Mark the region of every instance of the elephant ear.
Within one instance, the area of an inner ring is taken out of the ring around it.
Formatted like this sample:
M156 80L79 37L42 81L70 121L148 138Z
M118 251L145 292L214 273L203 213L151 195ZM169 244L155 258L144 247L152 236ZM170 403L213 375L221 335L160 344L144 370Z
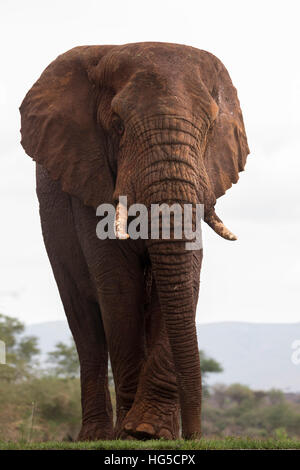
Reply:
M206 150L204 158L206 169L216 197L217 198L225 194L226 190L230 188L232 184L237 182L239 177L239 172L244 170L247 156L249 152L242 114L236 90L224 65L215 57L209 54L216 71L214 78L213 83L209 83L210 93L218 107L218 113L216 118L209 130L207 140Z
M27 154L48 170L50 177L61 182L62 189L70 194L78 197L87 205L97 207L100 203L110 201L113 191L113 180L104 151L104 138L103 131L97 121L97 114L94 85L89 77L101 59L113 46L84 46L75 48L61 55L49 65L27 94L20 107L21 119L21 143Z

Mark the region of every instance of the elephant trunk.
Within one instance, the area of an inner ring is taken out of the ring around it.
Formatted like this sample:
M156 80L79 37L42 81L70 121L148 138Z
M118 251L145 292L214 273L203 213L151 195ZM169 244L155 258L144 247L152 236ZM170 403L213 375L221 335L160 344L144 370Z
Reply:
M158 292L159 300L167 331L172 353L177 378L181 411L183 439L200 438L201 430L201 374L195 321L196 303L194 292L193 252L185 250L185 243L181 241L148 240L148 250Z

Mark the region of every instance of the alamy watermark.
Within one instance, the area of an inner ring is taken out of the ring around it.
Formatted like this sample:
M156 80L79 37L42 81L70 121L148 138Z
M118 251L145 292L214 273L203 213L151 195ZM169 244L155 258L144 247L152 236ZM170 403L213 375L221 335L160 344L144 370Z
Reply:
M127 196L120 196L118 207L122 207L122 220L118 221L117 211L113 204L102 204L97 207L96 215L103 217L98 223L96 229L97 237L102 240L108 239L125 238L129 238L134 240L141 239L159 239L167 240L171 239L178 240L185 240L185 244L186 250L198 250L202 248L202 239L201 220L204 216L204 204L184 204L174 203L170 205L166 203L158 204L151 204L149 211L144 204L134 204L127 207Z
M300 339L297 339L292 342L291 348L294 350L291 356L291 360L294 365L300 365Z
M4 341L0 340L0 364L6 364L6 350L5 343Z

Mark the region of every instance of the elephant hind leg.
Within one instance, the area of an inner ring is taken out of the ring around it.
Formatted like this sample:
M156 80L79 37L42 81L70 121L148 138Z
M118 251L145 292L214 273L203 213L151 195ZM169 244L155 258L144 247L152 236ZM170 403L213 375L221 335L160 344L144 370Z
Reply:
M46 248L70 328L74 338L79 357L81 376L82 427L79 436L80 440L112 439L113 429L112 410L107 380L108 360L107 347L100 309L94 293L85 259L81 250L74 226L70 196L60 190L59 183L51 180L45 170L37 165L37 192L40 205L40 213L44 240Z

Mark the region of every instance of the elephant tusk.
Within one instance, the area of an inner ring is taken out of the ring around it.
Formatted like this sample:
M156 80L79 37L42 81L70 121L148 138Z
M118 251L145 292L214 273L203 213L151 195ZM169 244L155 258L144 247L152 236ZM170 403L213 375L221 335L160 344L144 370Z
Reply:
M129 237L128 233L126 231L127 218L128 216L126 207L119 203L118 204L116 210L115 220L114 227L114 232L117 239L128 239Z
M218 216L216 214L214 209L210 211L208 215L205 215L204 220L216 233L225 239L233 241L233 240L237 240L237 237L228 229L225 226Z

